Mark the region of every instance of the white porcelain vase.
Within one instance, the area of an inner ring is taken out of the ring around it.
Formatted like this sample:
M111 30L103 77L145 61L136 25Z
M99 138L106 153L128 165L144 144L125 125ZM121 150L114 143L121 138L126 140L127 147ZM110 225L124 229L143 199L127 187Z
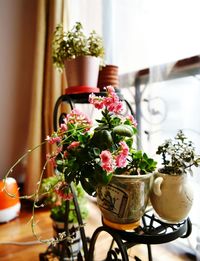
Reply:
M191 182L187 175L171 175L157 172L159 173L155 174L151 192L150 195L150 200L153 207L155 211L162 220L168 223L177 223L182 221L187 218L191 209L193 202L193 191Z

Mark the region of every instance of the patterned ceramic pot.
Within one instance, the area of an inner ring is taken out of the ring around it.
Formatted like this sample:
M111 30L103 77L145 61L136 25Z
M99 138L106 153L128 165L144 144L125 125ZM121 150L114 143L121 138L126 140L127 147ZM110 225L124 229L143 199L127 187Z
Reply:
M79 227L78 224L69 223L68 225L69 233L69 237L71 237L71 243L70 241L68 245L69 247L68 251L66 251L66 242L60 242L55 246L56 250L55 252L60 256L62 256L64 250L64 260L67 261L76 261L77 259L78 254L81 250L82 248L82 244ZM57 234L65 232L65 226L64 222L60 222L53 220L53 223L54 237L58 237L59 239L59 235Z
M148 203L152 180L153 173L144 175L139 176L121 175L113 175L111 182L107 186L99 187L97 191L97 203L102 213L104 223L109 226L118 229L132 229L140 225L140 219L144 213Z

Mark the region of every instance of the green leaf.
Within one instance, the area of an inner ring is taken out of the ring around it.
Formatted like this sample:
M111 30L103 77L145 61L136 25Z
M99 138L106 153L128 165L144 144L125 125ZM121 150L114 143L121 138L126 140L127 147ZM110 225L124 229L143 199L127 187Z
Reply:
M113 128L113 133L114 133L121 136L132 137L134 133L132 129L129 125L119 125Z
M81 179L80 181L83 188L89 195L93 196L95 191L96 191L95 188L91 183L92 182L89 182L85 179Z

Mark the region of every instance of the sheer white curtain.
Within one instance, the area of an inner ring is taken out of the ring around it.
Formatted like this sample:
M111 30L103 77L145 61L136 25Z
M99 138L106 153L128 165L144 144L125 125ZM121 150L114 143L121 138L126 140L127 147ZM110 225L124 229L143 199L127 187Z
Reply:
M150 109L155 112L156 121L154 126L149 124L143 118L143 131L147 128L154 134L146 141L146 145L152 152L155 147L149 146L150 142L155 145L155 141L159 142L166 137L173 137L178 128L182 128L187 129L187 133L191 139L195 142L196 147L200 148L199 136L197 134L200 130L200 122L192 115L197 115L198 108L199 104L197 99L200 95L199 80L193 76L191 76L171 81L163 81L153 82L158 80L156 76L167 76L170 71L171 67L175 61L200 54L200 36L199 32L200 18L199 12L200 8L200 0L105 0L69 0L71 5L70 16L70 27L77 21L81 21L86 30L90 31L94 29L99 33L103 35L106 49L106 63L118 65L120 74L127 73L127 77L125 87L130 87L129 82L133 83L134 75L132 72L146 68L151 68L151 77L147 87L148 91L145 94L147 98L153 98L153 104L142 103L142 111L144 114L146 109ZM196 203L192 213L193 223L199 225L199 215L196 211ZM196 229L192 239L192 247L197 247L198 228ZM165 122L162 114L166 109L166 105L169 110L167 116L164 115ZM168 64L164 71L158 66L161 64ZM130 88L132 96L134 98L134 88ZM125 88L122 90L126 93L129 88ZM154 99L159 96L161 99ZM196 194L199 199L200 195Z
M141 69L155 65L166 63L192 56L200 53L200 36L199 32L200 16L199 17L200 4L200 0L122 0L103 0L103 16L104 39L107 44L107 60L118 64L122 73Z
M185 130L186 135L193 141L198 151L200 152L200 120L195 116L199 110L200 84L200 80L199 75L190 75L172 80L166 80L175 61L200 54L200 36L199 32L200 16L199 17L200 4L200 0L126 0L122 1L118 0L103 0L103 34L106 45L106 62L118 65L120 73L125 75L124 88L129 86L134 78L134 71L146 68L150 68L150 73L149 82L140 87L145 91L143 98L151 102L142 102L141 106L142 140L143 149L148 150L153 154L157 146L166 138L174 137L177 130L181 128ZM200 194L199 190L200 182L199 176L200 172L198 168L196 175L194 184L195 196L195 203L191 213L191 219L193 223L193 233L189 240L189 249L193 248L200 257L200 216L198 208ZM129 99L130 93L134 96L135 88L130 88ZM148 137L144 133L147 129L149 133ZM167 63L167 66L159 66ZM185 239L182 243L188 242ZM127 93L127 88L123 90ZM149 112L153 113L151 116Z

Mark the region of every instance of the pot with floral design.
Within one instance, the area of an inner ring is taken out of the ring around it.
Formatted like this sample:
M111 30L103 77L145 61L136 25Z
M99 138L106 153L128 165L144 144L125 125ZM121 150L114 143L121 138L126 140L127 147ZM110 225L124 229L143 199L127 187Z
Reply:
M80 234L79 225L77 224L69 223L68 226L69 238L67 244L68 247L66 247L66 240L62 242L62 240L56 244L54 251L57 255L61 257L63 254L64 256L64 260L69 261L73 261L77 260L78 255L82 248L82 243ZM53 223L54 237L62 239L60 238L63 237L61 236L66 237L65 224L64 222L60 222L53 220Z
M144 213L148 203L150 190L151 188L153 173L142 175L113 175L112 179L108 185L100 187L98 187L97 194L97 203L101 211L103 218L103 222L107 225L113 228L122 230L133 229L140 225L140 220Z

